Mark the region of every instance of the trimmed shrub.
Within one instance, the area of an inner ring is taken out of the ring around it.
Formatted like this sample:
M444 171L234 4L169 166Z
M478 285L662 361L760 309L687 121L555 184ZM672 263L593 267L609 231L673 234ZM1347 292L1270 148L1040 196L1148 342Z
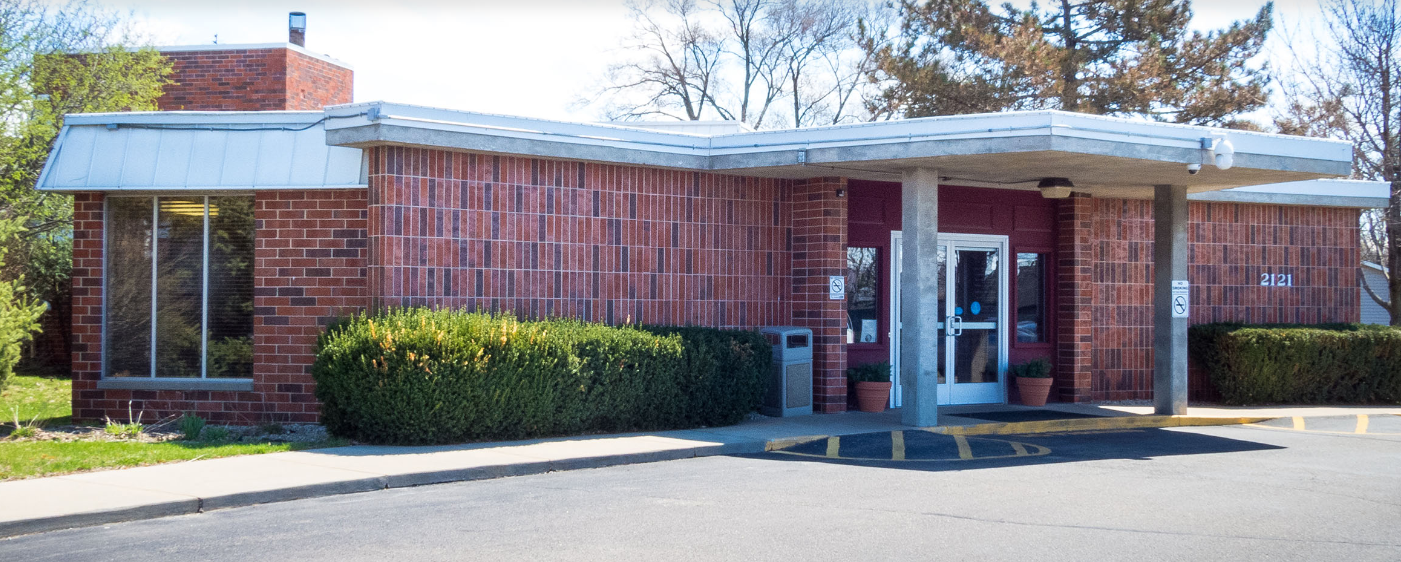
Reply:
M1401 331L1390 327L1355 324L1330 324L1313 326L1281 325L1250 326L1231 322L1193 326L1189 331L1189 351L1193 360L1207 375L1227 404L1295 403L1302 404L1335 403L1357 404L1370 403L1401 404Z
M756 333L694 328L613 327L570 320L519 321L512 316L411 308L356 316L333 324L319 337L317 358L312 369L324 424L332 434L370 443L419 444L524 438L582 433L669 429L737 422L758 405L762 390L763 365L755 357L768 358L768 343Z

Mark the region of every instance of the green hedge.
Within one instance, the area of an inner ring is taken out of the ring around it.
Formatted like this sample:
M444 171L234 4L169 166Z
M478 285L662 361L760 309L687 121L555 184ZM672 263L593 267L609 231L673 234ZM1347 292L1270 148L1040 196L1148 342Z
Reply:
M410 308L357 316L332 324L320 338L313 372L324 423L332 434L370 443L420 444L509 439L586 433L672 429L737 423L759 404L771 348L760 333L697 328L612 327L569 320L518 321L512 316Z
M1189 331L1189 349L1192 359L1206 374L1225 402L1231 404L1290 403L1301 404L1336 403L1355 404L1378 403L1401 404L1401 330L1383 326L1354 324L1294 325L1247 325L1231 323L1194 325Z

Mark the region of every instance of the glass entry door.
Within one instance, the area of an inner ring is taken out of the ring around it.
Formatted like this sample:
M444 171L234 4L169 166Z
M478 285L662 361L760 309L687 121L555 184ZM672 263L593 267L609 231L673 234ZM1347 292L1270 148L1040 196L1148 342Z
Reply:
M1007 238L1002 236L947 234L940 233L937 251L938 307L943 319L928 343L938 346L942 361L938 376L938 404L959 404L1001 403L1006 401L1005 383L1007 363L1008 288ZM898 319L901 288L898 281L903 250L898 232L892 239L892 319L892 364L898 374L900 323ZM892 406L899 406L903 396L892 396Z
M943 283L946 297L940 301L946 318L941 327L944 337L945 367L940 375L940 404L967 404L1004 402L1006 395L1003 388L1006 348L1006 237L955 237L951 235L947 241L947 249L940 248L946 263L947 281Z

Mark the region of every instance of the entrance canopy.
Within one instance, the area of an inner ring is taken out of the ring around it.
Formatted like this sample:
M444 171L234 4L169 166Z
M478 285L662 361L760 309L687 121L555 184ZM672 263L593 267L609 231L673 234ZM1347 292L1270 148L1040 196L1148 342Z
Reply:
M407 145L711 171L794 179L832 176L897 182L902 171L914 168L938 169L943 181L975 186L1034 189L1043 177L1069 178L1077 191L1102 196L1149 198L1154 184L1186 185L1191 193L1236 187L1344 176L1351 171L1352 147L1346 142L1050 111L949 116L812 128L706 135L605 124L583 124L375 102L327 108L326 142L337 146ZM1210 147L1226 140L1234 149L1234 165L1227 171L1214 166ZM1201 165L1199 173L1189 173L1188 165Z

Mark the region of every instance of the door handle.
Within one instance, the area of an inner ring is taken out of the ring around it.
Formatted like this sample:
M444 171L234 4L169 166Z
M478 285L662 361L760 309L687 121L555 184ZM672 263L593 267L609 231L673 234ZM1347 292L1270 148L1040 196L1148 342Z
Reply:
M963 335L964 329L964 322L961 316L954 316L952 324L956 330L952 335L957 336Z

